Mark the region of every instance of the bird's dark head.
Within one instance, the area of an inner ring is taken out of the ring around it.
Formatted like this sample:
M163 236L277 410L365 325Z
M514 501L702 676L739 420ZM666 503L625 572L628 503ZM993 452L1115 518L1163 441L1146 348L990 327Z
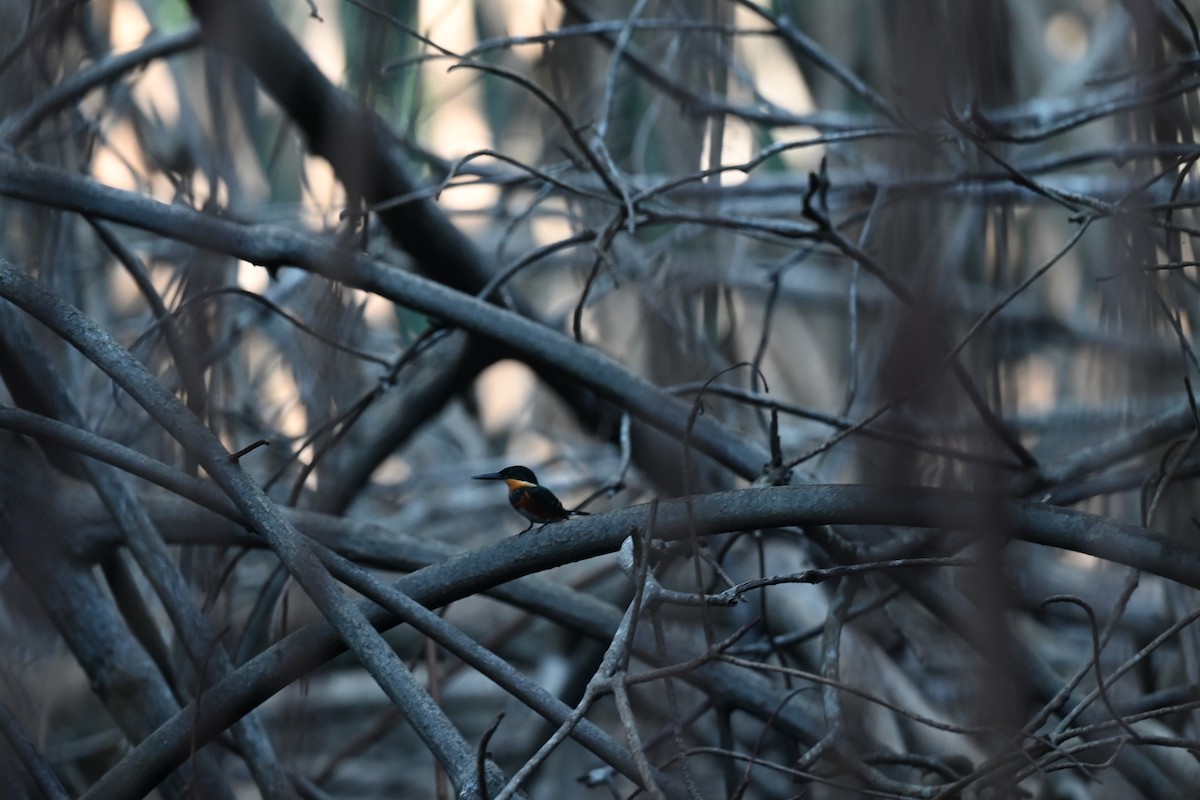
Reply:
M525 484L534 486L538 485L537 479L533 471L523 466L516 465L507 467L497 472L473 476L474 479L483 480L503 480L512 488Z

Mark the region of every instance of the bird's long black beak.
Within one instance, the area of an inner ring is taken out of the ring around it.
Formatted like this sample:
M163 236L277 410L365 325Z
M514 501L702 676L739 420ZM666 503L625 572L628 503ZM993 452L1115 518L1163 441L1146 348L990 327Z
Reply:
M482 480L503 480L503 477L497 472L493 473L490 473L472 476L473 479Z

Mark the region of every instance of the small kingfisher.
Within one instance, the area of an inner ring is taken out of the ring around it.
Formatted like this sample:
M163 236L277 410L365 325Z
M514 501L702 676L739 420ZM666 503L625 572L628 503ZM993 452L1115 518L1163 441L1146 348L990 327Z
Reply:
M564 520L573 515L587 515L587 512L565 509L553 492L545 487L538 484L537 479L533 471L526 467L517 465L504 468L498 472L472 476L476 480L502 480L507 484L509 502L516 511L531 522L521 533L525 533L538 523L543 525Z

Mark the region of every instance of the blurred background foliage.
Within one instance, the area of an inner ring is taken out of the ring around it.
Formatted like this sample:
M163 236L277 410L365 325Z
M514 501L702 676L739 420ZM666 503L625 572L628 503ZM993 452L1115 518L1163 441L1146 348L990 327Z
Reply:
M1197 77L1200 49L1192 0L916 1L554 0L301 0L271 5L287 32L350 104L332 107L282 49L237 59L183 0L0 2L0 135L5 160L39 165L222 220L294 231L475 295L486 290L499 303L603 353L779 458L792 483L959 489L1074 508L1160 532L1189 559L1197 530L1195 381ZM661 497L745 487L756 478L693 452L609 395L517 347L449 331L422 312L289 263L261 267L196 241L80 213L7 175L0 180L0 254L103 326L236 452L260 439L271 443L239 461L274 500L468 550L520 530L500 490L468 479L513 463L528 464L568 504L599 513ZM990 788L998 796L1152 798L1200 785L1195 759L1200 650L1185 617L1195 606L1195 589L1065 548L983 545L949 531L922 538L903 556L966 554L978 560L967 577L943 577L982 639L968 642L911 582L877 576L847 588L776 586L721 622L727 633L760 616L742 656L827 674L894 705L849 701L845 722L833 724L810 687L803 703L830 738L803 746L694 692L669 704L655 688L634 695L656 764L691 763L694 796L921 796L920 787ZM430 796L439 789L427 754L365 674L344 658L292 685L264 708L278 755L316 797ZM73 796L89 788L129 747L93 698L86 676L7 561L0 572L3 698ZM454 604L446 616L571 703L577 700L604 646L480 595ZM203 473L172 437L59 337L31 325L38 358L54 366L91 431L196 477ZM473 743L501 709L512 715L491 750L511 774L549 733L486 681L406 631L392 639ZM1033 724L1055 681L1094 688L1090 618L1074 606L1040 604L1050 595L1078 596L1106 625L1101 668L1132 667L1104 698L1128 717L1116 750L1071 755L1082 736ZM219 632L236 643L276 562L268 551L183 545L180 568ZM704 565L661 570L687 588L833 565L845 556L789 528L721 539ZM562 566L552 577L624 608L632 591L612 560ZM568 748L528 785L531 796L585 795L573 780L595 760ZM377 197L383 170L354 103L383 121L385 150L411 181L407 191ZM299 590L289 589L262 644L318 618ZM170 540L184 543L215 522L146 500ZM913 531L876 524L838 528L855 546L887 545ZM321 136L361 153L354 181L315 152ZM13 356L4 369L4 406L32 407ZM705 642L700 616L682 610L666 620L690 645ZM258 796L236 755L219 750L239 796ZM94 498L82 504L70 523L93 533L105 524ZM820 629L842 636L841 666L814 638ZM842 632L842 609L854 594L867 611ZM257 24L226 8L229 39ZM1030 678L1023 654L1034 654L1052 679ZM619 730L612 705L600 704L596 722ZM682 708L699 708L686 732L673 729ZM746 768L746 752L790 772ZM456 240L413 208L451 222ZM738 758L680 752L715 747Z

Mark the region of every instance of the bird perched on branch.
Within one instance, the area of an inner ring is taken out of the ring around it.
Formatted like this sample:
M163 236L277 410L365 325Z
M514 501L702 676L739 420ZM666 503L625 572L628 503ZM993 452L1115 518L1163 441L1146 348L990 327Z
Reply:
M513 508L531 523L520 533L525 533L538 523L543 525L564 520L573 515L587 515L587 512L565 509L557 497L547 488L538 484L537 479L533 471L526 467L517 465L504 468L498 472L472 476L478 480L500 480L505 482L508 488L508 499Z

